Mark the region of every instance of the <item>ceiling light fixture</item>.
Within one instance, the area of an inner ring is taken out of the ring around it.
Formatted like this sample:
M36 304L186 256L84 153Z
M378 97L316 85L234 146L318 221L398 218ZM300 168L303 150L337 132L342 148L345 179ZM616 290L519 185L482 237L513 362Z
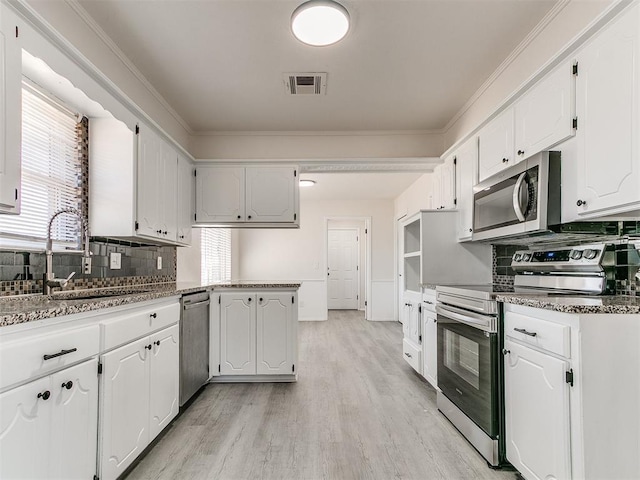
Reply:
M314 180L302 179L299 182L300 187L309 187L314 186L316 182Z
M314 46L325 46L333 44L341 40L349 32L350 18L348 11L341 5L331 0L311 0L302 4L295 9L291 18L291 28L293 33L297 39L306 44Z

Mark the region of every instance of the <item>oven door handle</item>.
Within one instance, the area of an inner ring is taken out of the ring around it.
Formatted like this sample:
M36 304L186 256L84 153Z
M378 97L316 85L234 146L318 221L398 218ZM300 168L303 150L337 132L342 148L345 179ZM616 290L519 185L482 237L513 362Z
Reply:
M495 325L495 317L484 316L460 309L447 305L436 305L436 311L437 313L453 320L473 326L489 332L497 331Z
M523 198L522 191L523 184L529 184L526 180L527 176L527 172L522 172L519 176L515 184L512 198L513 206L516 215L520 222L526 221L526 214L528 209L529 197L528 188L524 191L526 196Z

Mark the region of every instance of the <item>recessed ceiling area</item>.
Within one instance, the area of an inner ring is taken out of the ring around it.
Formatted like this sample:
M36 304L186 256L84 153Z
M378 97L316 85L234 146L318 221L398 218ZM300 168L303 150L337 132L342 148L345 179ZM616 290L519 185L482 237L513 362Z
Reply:
M126 55L193 131L330 131L441 130L480 86L555 4L557 0L352 0L341 2L349 12L352 24L348 35L336 44L325 47L308 46L294 39L290 26L291 14L302 1L280 0L115 0L103 1L79 0L80 4ZM292 96L286 94L282 81L284 72L327 72L326 95Z
M302 173L300 178L312 180L316 182L314 186L300 188L300 198L303 203L307 201L342 200L391 200L397 197L420 177L425 172L373 173L349 172L351 173Z

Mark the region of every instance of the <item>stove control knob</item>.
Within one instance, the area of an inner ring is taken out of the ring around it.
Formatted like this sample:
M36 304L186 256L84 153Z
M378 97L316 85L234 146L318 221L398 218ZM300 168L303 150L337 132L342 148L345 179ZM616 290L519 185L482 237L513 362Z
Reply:
M586 249L584 252L584 256L585 258L590 260L596 258L600 252L600 250L594 249Z
M513 259L514 262L518 262L522 260L522 254L520 253L515 253Z
M531 260L532 255L530 254L532 253L527 253L523 254L522 260L526 262Z
M582 258L583 254L584 253L580 250L572 250L570 254L570 258L573 260L578 260Z

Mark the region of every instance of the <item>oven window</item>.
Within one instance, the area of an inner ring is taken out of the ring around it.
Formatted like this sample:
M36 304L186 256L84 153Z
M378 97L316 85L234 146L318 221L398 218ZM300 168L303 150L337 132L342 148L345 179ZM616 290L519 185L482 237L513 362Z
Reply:
M480 390L480 369L479 344L450 330L444 330L445 335L444 342L444 365L453 372L477 390Z

